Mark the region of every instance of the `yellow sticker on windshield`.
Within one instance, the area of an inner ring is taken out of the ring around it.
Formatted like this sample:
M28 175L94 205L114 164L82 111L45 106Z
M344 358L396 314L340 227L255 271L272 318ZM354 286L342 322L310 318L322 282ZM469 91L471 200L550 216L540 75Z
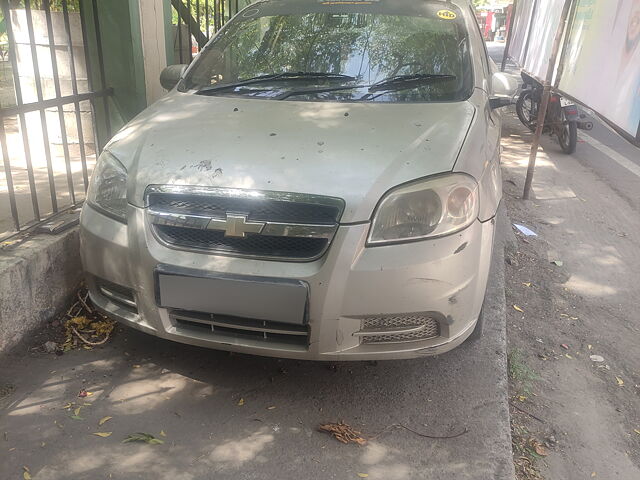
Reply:
M457 18L457 14L449 10L440 10L437 12L437 16L442 19L448 20L452 20L456 18Z

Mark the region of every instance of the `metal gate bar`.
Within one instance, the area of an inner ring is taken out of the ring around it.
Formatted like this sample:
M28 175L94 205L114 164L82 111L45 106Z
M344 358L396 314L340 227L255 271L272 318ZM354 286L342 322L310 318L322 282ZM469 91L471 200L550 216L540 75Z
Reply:
M177 15L177 29L174 41L174 47L177 42L178 54L176 59L177 63L189 63L193 57L193 39L196 42L198 49L202 49L211 37L210 32L212 26L215 33L220 30L229 18L239 11L240 7L239 0L171 0L171 4ZM188 54L185 58L183 48L183 26L185 26L188 43ZM252 3L245 0L245 4Z
M11 45L15 53L16 46L11 21L9 6L7 0L2 0L1 6L5 20L9 45L9 58L12 67L15 93L17 106L22 108L23 104L22 92L18 72L17 58L15 54L11 55ZM36 222L41 220L32 163L24 112L19 112L18 114L22 130L22 137L29 184L34 215ZM16 209L14 220L16 230L20 231L20 223ZM2 149L3 153L7 150L6 141L6 135L2 135L1 139L3 142ZM0 109L0 120L3 124L3 134L4 132L4 109ZM4 161L9 161L8 153ZM15 200L15 191L11 195Z
M62 105L58 105L57 109L61 132L67 179L67 184L72 204L76 203L74 187L71 166L71 162L67 138L64 114L64 110ZM47 34L49 42L49 47L52 65L52 70L54 81L54 86L56 98L62 97L58 72L58 68L53 35L54 35L49 3L46 0L43 4L45 12L47 27ZM48 150L49 143L47 135L45 142ZM44 110L41 110L41 117L44 117ZM53 170L51 169L50 177L53 177ZM55 211L57 211L57 201ZM34 44L31 48L35 48Z
M56 45L50 2L42 2L42 9L46 22L46 28L42 27L48 38L46 47L49 51L55 96L45 99L34 26L33 0L24 0L24 14L29 47L33 71L36 101L25 103L24 89L21 81L17 55L17 41L13 27L9 0L0 0L0 7L5 19L9 48L9 61L13 78L13 90L15 94L15 106L0 107L0 150L5 175L12 222L15 232L19 232L43 221L61 211L56 188L56 180L50 143L48 124L53 120L47 117L47 110L56 109L64 160L64 168L70 204L61 206L65 209L76 206L78 202L77 190L74 183L69 140L64 106L73 103L82 176L83 190L87 189L89 181L86 146L82 119L81 102L89 101L91 105L90 111L93 127L94 144L99 148L95 110L96 99L102 98L105 117L106 135L111 136L108 96L112 94L112 89L107 87L99 19L96 0L92 0L90 6L92 11L87 15L85 2L80 1L80 22L84 47L84 59L87 70L88 92L80 93L76 68L68 0L61 0L62 19L64 26L64 43ZM22 220L16 195L15 171L12 167L7 131L5 123L8 117L18 116L24 162L33 216L27 220ZM38 191L34 169L32 144L29 137L29 126L25 114L39 111L49 192L51 199L51 213L45 213L45 219L39 204ZM56 48L65 44L68 56L72 95L63 95L60 79L60 70ZM100 89L94 91L86 21L91 21L94 31L99 73Z
M76 72L75 67L75 59L73 51L73 47L70 23L69 18L67 0L62 1L63 16L67 45L67 50L69 57L70 71L72 86L72 92L74 96L78 96L78 89ZM85 191L87 190L89 181L83 129L80 108L80 101L74 100L74 105L76 124L83 177ZM92 122L95 127L95 120L94 109L91 107ZM86 64L87 71L89 71L89 65Z

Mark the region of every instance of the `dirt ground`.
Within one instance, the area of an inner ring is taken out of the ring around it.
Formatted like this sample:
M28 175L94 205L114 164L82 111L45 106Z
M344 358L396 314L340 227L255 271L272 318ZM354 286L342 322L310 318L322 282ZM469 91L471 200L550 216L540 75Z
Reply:
M640 217L634 199L626 198L611 181L598 175L589 162L615 167L612 161L581 141L574 156L563 155L554 139L544 137L531 201L521 201L530 137L513 114L508 114L503 134L503 165L505 200L510 220L532 230L539 236L526 236L514 229L515 238L507 251L506 264L507 336L508 340L512 429L515 461L519 479L575 480L589 478L640 480L640 322L638 316L638 273L640 269ZM640 180L634 177L636 197Z

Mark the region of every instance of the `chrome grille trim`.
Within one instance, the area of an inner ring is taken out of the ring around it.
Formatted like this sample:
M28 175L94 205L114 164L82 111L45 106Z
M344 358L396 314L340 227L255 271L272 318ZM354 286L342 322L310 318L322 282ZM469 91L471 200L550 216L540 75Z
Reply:
M308 224L269 222L252 222L257 225L262 223L262 228L255 232L263 235L289 237L320 238L331 239L335 233L338 225ZM151 224L203 230L225 230L226 220L221 218L162 212L149 207L148 214Z
M152 185L145 192L146 215L152 231L158 241L169 248L182 250L214 252L221 255L271 260L303 262L316 260L326 253L339 227L339 221L344 210L344 200L337 198L295 193L192 186ZM270 238L287 245L287 238L316 240L320 242L315 250L296 250L294 244L290 244L291 254L282 249L271 254L264 253ZM196 236L176 233L181 229L198 230L210 234L201 233ZM203 235L208 239L212 232L217 232L219 240L205 241ZM167 235L163 230L167 227L173 228L173 235ZM188 238L202 239L197 241L184 241Z
M332 206L338 209L339 213L335 221L338 221L344 210L344 201L340 198L308 194L290 192L268 191L229 188L198 186L165 185L151 185L146 188L145 195L145 207L149 207L149 196L155 193L162 193L192 195L212 196L232 198L259 199L263 199L297 203L302 203Z
M361 317L362 321L362 329L353 335L360 337L363 344L373 344L400 343L420 341L426 340L440 336L440 324L433 314L427 313L409 313L405 314L397 314L374 316Z

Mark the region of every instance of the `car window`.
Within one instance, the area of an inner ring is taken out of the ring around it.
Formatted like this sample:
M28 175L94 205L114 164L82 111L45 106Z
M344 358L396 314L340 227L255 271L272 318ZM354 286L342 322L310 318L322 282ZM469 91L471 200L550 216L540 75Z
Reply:
M301 2L293 13L258 7L236 17L219 36L206 47L181 87L183 91L235 83L262 76L296 72L319 73L347 76L352 78L312 78L292 80L287 78L241 86L220 93L272 98L293 90L307 90L325 86L331 90L288 97L297 100L354 100L363 99L381 101L458 101L468 98L473 83L467 33L460 12L452 19L442 18L442 2L418 2L430 8L418 9L416 15L398 14L356 6L328 5L318 8L318 2ZM439 77L404 85L395 84L389 91L382 89L366 96L370 86L395 77L427 75ZM304 4L314 7L306 11L299 6ZM341 86L349 86L348 90L334 90Z

